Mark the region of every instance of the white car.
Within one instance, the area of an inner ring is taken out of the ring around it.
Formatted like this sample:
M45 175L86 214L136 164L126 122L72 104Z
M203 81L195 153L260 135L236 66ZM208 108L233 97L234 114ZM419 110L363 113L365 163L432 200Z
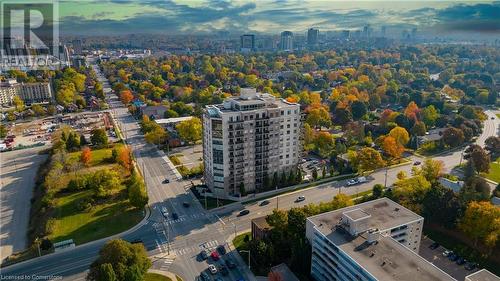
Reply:
M217 269L213 264L209 264L208 268L212 275L213 273L214 275L217 274Z
M166 207L162 207L162 210L161 211L164 217L167 218L168 218L169 213L168 212L167 208Z
M357 179L358 183L363 183L368 182L367 178L365 177L358 177Z
M347 181L347 186L350 186L358 184L358 180L356 179L351 179Z

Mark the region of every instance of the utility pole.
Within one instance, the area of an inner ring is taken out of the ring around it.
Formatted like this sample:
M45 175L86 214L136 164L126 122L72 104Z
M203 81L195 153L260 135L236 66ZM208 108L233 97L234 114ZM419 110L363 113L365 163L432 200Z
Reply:
M250 250L246 251L248 250L240 250L240 252L244 252L248 254L248 266L249 270L251 269L250 260L251 262L250 257Z
M384 188L387 188L387 182L388 168L386 167L385 173L385 177Z

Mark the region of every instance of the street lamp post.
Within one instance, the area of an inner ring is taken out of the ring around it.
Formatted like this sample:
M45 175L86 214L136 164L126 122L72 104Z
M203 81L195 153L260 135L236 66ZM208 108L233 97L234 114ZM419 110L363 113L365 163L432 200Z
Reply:
M385 175L384 188L387 188L387 181L388 169L386 166Z
M241 250L239 251L243 253L244 252L248 254L248 268L251 269L250 261L250 257L251 253L250 255L250 250L246 251L248 250Z

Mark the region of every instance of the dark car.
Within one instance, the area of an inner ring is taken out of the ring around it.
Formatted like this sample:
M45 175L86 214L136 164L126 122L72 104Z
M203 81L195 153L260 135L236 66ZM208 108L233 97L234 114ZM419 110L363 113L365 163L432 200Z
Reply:
M204 271L202 272L201 272L200 276L201 280L206 281L210 281L210 276Z
M175 221L176 220L179 218L177 214L178 213L172 213L172 217Z
M182 203L183 207L187 208L191 206L190 205L188 202L184 202Z
M227 259L225 262L226 266L230 269L233 269L237 267L237 266L231 259Z
M203 260L206 260L208 257L208 255L206 251L204 250L203 250L199 253L199 257Z
M264 206L269 204L271 202L267 200L262 200L264 201L260 202L259 206Z
M475 269L476 267L477 269L477 264L473 262L469 262L465 265L465 269L469 271L471 271Z
M456 260L456 264L458 265L462 265L466 263L467 262L464 258L460 257Z
M412 164L416 166L421 164L421 162L420 161L416 161Z
M229 273L229 272L226 266L222 265L220 265L218 271L219 269L219 271L223 276L227 276Z
M453 253L453 254L450 255L449 254L448 259L453 262L457 260L459 257L459 256Z
M143 244L143 241L141 239L137 238L135 239L134 239L131 241L129 242L132 244Z
M238 216L243 216L248 214L251 212L248 210L243 210L239 212Z
M440 245L439 243L435 242L433 243L428 247L433 250L438 248Z
M162 182L165 183L170 183L170 180L168 179L166 179Z
M221 255L225 255L226 254L226 250L224 246L223 245L219 245L217 248L217 250Z

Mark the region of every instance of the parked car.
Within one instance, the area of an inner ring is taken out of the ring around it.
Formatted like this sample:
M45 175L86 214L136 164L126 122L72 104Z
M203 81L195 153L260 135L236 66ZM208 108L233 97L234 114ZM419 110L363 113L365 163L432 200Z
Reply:
M456 264L458 265L462 265L466 263L467 262L466 259L465 259L461 257L460 257L456 260Z
M421 164L421 162L420 161L416 161L412 164L416 166Z
M237 267L237 265L230 259L226 259L225 263L226 265L229 269L233 269Z
M267 200L264 200L260 202L259 206L264 206L269 204L271 202Z
M453 253L449 255L448 258L449 260L453 262L457 260L459 257L457 254Z
M226 254L226 250L224 246L223 245L219 245L217 248L217 250L221 255L225 255Z
M190 205L188 202L184 202L182 203L183 207L187 208L191 206Z
M250 211L245 209L245 210L240 211L240 214L239 212L238 216L242 216L246 215L250 213Z
M296 203L301 202L305 200L305 197L304 196L300 196L296 198L298 199L295 200Z
M169 179L165 179L163 182L163 183L167 184L165 183L170 183L170 180Z
M428 247L433 250L439 247L441 245L439 243L435 242L433 243Z
M442 254L444 257L448 257L449 255L453 254L453 251L449 250L445 250Z
M215 273L216 275L218 271L215 265L211 264L209 264L208 268L210 272L211 273L215 275Z
M471 262L469 262L464 265L466 266L464 266L466 270L471 271L478 267L477 263Z
M347 181L347 186L350 186L358 184L358 180L356 179L351 179Z
M363 183L368 182L368 179L365 177L358 177L357 180L358 183Z
M210 256L214 261L218 261L220 258L219 254L215 251L213 251L210 255Z
M178 213L172 213L172 217L175 221L176 220L179 218L177 214Z
M168 212L168 211L166 207L162 207L161 211L163 216L166 218L168 218L169 213Z
M202 250L201 252L200 250L199 256L202 260L206 260L208 257L207 251L206 250Z
M129 242L132 244L143 244L143 242L140 238L136 238L132 240Z
M216 281L222 281L224 280L220 277L217 277L213 280Z
M224 276L225 276L229 274L229 272L226 266L222 265L220 265L218 271Z
M206 281L210 281L210 277L204 270L202 273L201 271L200 278L201 280Z

